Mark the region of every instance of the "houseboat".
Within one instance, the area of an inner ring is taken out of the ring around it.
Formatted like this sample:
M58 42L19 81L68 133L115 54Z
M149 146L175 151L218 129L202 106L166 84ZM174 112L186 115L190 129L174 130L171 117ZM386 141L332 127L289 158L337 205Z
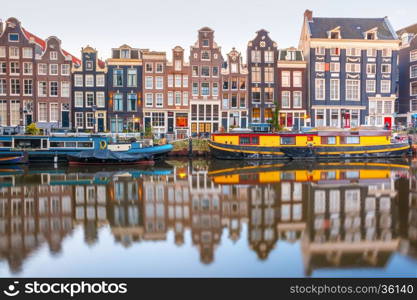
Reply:
M113 143L111 137L107 136L93 135L73 135L68 134L64 135L39 136L25 135L0 136L0 155L16 156L21 155L24 150L28 155L29 162L67 162L68 155L74 155L82 151L89 150L103 150L107 149L113 151L122 152L130 154L140 154L153 156L154 159L161 158L173 149L173 145L169 144L152 146L147 146L141 141L137 141L129 143Z
M391 137L391 131L387 130L364 128L359 128L350 130L338 129L314 129L304 133L285 132L277 133L268 133L248 131L242 131L227 133L220 133L212 134L209 144L210 150L213 156L220 159L319 159L323 158L328 159L375 158L401 157L410 153L410 144L407 142L401 142L397 141Z

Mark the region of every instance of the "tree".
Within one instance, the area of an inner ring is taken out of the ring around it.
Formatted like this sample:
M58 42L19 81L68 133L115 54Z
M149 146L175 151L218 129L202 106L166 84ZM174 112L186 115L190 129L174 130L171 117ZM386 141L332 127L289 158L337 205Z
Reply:
M36 125L35 123L31 123L30 125L26 126L26 134L31 135L36 135L40 134L40 130Z
M144 138L149 138L147 139L153 138L153 131L151 126L145 126Z
M276 107L273 112L272 120L270 120L271 128L273 132L280 131L283 129L280 123L279 116L279 111L277 103L275 103L275 107Z

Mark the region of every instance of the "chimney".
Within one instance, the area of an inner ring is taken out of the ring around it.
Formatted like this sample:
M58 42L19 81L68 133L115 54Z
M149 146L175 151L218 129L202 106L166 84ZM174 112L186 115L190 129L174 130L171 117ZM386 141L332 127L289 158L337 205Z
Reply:
M304 14L304 18L307 18L308 21L312 21L313 15L313 11L306 9L308 10L305 10Z

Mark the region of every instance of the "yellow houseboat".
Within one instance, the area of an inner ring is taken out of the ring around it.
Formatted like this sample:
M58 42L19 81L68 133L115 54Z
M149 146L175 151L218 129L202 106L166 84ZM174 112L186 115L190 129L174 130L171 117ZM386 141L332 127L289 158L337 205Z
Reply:
M407 155L410 151L410 144L407 142L395 142L391 137L391 131L387 130L380 130L359 128L355 130L331 129L315 130L305 133L266 133L247 131L243 131L228 133L220 133L212 134L209 144L210 149L213 156L220 159L310 159L331 158L335 159L348 158L378 158L399 157Z

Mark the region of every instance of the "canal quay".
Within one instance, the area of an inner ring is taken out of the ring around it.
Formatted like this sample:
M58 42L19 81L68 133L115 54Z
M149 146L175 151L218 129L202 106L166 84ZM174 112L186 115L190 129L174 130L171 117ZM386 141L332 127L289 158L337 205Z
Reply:
M201 158L191 159L170 157L151 166L69 166L59 164L0 166L0 277L119 277L387 277L415 277L417 268L417 163L411 160L320 162L291 162L229 161Z

